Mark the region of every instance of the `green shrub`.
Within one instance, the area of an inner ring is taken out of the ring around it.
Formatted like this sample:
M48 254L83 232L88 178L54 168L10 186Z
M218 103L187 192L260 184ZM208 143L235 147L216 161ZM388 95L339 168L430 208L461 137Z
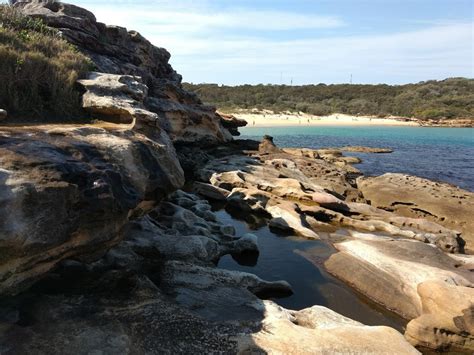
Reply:
M84 76L90 65L90 60L69 43L61 38L57 31L48 27L40 20L27 17L22 15L17 11L6 5L0 5L0 108L6 109L12 118L24 121L34 120L43 122L50 121L72 121L85 117L80 107L81 94L76 87L76 80Z
M333 113L342 113L383 116L394 115L410 117L441 119L448 118L474 118L474 80L463 78L452 78L440 81L430 81L412 84L394 86L384 85L351 85L347 84L331 85L326 84L298 86L272 85L262 85L220 86L213 84L184 84L184 88L196 92L204 102L214 105L221 109L225 108L229 112L238 108L246 108L261 107L277 112L292 110L305 112L316 115L325 115Z

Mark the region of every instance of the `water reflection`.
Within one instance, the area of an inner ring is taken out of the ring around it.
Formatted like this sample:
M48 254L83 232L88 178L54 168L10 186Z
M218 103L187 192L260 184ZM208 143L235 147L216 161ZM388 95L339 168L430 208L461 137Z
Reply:
M324 262L335 250L331 245L323 241L315 240L307 240L292 236L282 237L271 232L265 223L252 221L250 225L242 219L242 215L238 219L220 206L214 206L219 221L225 224L230 224L234 226L238 236L250 232L258 236L258 240L260 251L259 255L245 255L240 257L228 255L219 260L219 267L226 269L248 272L270 281L287 280L291 285L295 294L284 298L276 298L287 295L271 295L274 301L286 308L298 310L316 305L326 306L341 314L368 325L387 325L403 331L407 322L396 315L391 313L357 293L344 284L327 273L322 266ZM267 299L270 295L259 295Z

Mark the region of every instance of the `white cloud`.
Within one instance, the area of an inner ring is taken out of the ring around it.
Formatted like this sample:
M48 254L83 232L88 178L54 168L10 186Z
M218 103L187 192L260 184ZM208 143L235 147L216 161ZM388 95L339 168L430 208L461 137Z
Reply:
M371 36L339 37L281 41L258 38L202 38L152 35L154 41L169 49L173 55L173 63L188 81L201 82L210 81L232 84L242 82L255 83L280 81L280 72L284 73L286 84L293 76L295 83L346 82L352 72L356 81L401 83L436 78L440 79L451 76L473 76L473 53L471 28L472 24L457 24L459 25L438 26L416 31Z
M138 30L155 44L166 48L172 53L172 63L187 81L201 82L240 83L279 82L282 71L286 83L293 77L296 83L346 82L352 72L356 81L397 83L453 76L473 76L472 23L437 22L425 25L423 29L404 32L358 36L347 35L351 28L336 16L319 16L278 11L255 11L240 9L225 13L213 11L213 6L200 2L198 7L188 3L184 6L182 1L171 3L166 1L160 5L152 8L145 5L130 7L118 6L112 10L110 5L90 5L99 20L109 23L119 23ZM318 33L319 37L300 39L287 35L289 30L303 30L307 33ZM344 29L344 34L336 32Z
M473 24L439 20L418 24L418 30L389 33L351 36L351 27L337 16L316 16L312 13L305 14L279 11L257 11L239 8L224 12L216 10L212 0L192 1L188 0L123 1L98 1L78 0L73 2L81 6L85 6L94 12L99 20L109 24L115 24L138 30L156 45L167 48L172 55L172 63L176 70L181 73L186 81L226 83L230 84L270 82L279 83L281 71L287 84L292 76L296 83L347 82L351 72L356 82L376 82L399 83L455 76L473 77ZM297 36L294 30L305 34L308 38Z
M188 9L184 10L170 9L166 7L160 8L135 7L131 8L120 6L112 10L110 6L92 6L93 11L99 21L115 24L131 23L145 27L153 26L155 30L160 29L166 32L199 32L205 30L228 29L239 29L275 31L306 29L319 29L336 28L344 26L344 22L336 16L319 16L312 14L305 14L277 11L256 11L238 8L225 12L216 11L212 9Z

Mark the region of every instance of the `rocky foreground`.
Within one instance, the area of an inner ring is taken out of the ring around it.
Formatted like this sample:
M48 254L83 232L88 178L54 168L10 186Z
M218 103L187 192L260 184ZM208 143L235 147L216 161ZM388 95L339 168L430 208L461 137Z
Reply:
M71 126L0 127L0 354L76 354L231 353L332 353L415 354L426 349L470 353L474 351L474 271L473 240L470 215L474 194L446 185L395 173L368 179L352 166L358 159L344 156L340 150L280 149L267 137L261 142L231 140L241 122L222 116L182 89L179 76L169 67L167 51L153 46L136 32L97 23L92 13L72 5L48 1L21 1L14 5L26 14L40 17L93 59L98 69L78 84L84 88L83 108L104 122L95 125ZM404 335L389 327L363 325L319 305L298 311L284 309L269 299L293 293L288 281L265 281L251 274L219 269L215 265L226 254L258 256L258 238L251 234L237 235L233 227L219 223L208 201L219 201L232 215L265 221L274 232L324 240L339 250L324 262L328 271L368 297L410 321ZM360 151L362 147L344 148Z

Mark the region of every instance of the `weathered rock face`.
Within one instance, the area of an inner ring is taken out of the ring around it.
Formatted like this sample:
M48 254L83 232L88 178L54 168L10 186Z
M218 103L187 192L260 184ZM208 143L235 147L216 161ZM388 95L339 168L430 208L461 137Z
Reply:
M243 127L247 125L246 121L238 118L233 115L220 113L218 111L218 113L221 118L221 122L224 127L224 128L228 129L231 134L235 136L239 136L241 134L238 130L239 127Z
M0 252L0 294L12 294L28 286L63 259L87 256L99 256L121 239L120 230L134 214L141 214L184 183L183 172L176 157L174 148L166 134L159 135L152 140L142 134L131 131L113 131L95 127L63 127L46 126L36 128L0 129Z
M395 330L387 327L368 327L338 314L324 307L316 306L298 311L288 311L272 303L265 302L265 316L262 329L257 333L251 335L250 340L247 336L239 338L239 351L246 353L253 353L262 348L271 353L288 354L366 354L372 353L381 354L420 354L414 349L407 346L399 337Z
M143 104L143 100L148 96L148 87L141 82L141 78L127 75L118 75L93 72L88 75L87 79L78 81L86 90L82 98L83 102L82 105L85 110L90 112L94 117L103 119L105 121L120 123L130 124L134 123L137 118L142 121L144 116L148 117L145 120L155 123L155 128L158 128L158 115L145 110Z
M263 155L268 154L276 153L280 153L282 151L274 144L273 139L273 137L266 135L265 135L262 140L262 141L259 146L259 154Z
M462 287L458 287L441 282L426 282L418 285L418 292L421 299L423 312L421 316L411 321L407 326L405 337L414 345L441 351L462 351L469 353L474 352L474 288Z
M169 63L170 55L165 49L156 47L138 33L118 26L108 26L98 22L92 13L76 6L51 0L30 0L16 2L14 6L26 15L41 18L46 24L59 30L64 37L92 59L98 72L137 77L148 87L148 96L139 98L145 109L159 116L161 127L167 131L173 141L213 143L231 140L233 136L222 126L222 119L216 112L214 107L203 105L195 94L185 91L181 85L181 76L176 73ZM129 108L115 105L114 102L100 102L95 98L93 103L86 97L86 108L102 108L97 110L90 110L94 115L99 113L99 118L110 117L111 112L127 121ZM121 77L127 80L134 80L129 77Z
M57 354L73 352L79 354L102 353L107 354L164 353L288 353L303 354L326 353L378 353L415 354L419 353L397 331L386 327L368 327L344 317L324 307L317 306L299 311L286 310L269 301L262 301L256 295L288 293L291 289L285 281L268 282L250 274L216 268L212 260L224 253L238 253L255 250L256 240L248 236L235 236L232 228L217 223L208 203L191 194L178 191L159 204L153 212L130 225L123 241L97 262L88 265L77 262L65 262L32 290L21 297L6 300L0 304L0 352L23 353L33 349L38 353Z
M460 264L437 248L417 241L401 240L361 233L352 233L353 240L345 241L335 245L340 252L331 256L325 265L329 271L375 301L398 313L407 319L412 319L422 314L422 302L417 290L418 285L426 281L435 280L461 286L474 286L474 278L471 272L459 268Z
M263 218L274 230L305 237L327 239L340 251L332 256L325 263L326 268L334 275L370 298L408 319L419 317L420 321L413 329L412 343L420 347L440 348L452 342L452 349L468 351L473 330L464 326L455 330L440 318L439 325L436 317L429 315L424 319L425 310L423 297L419 291L419 286L433 281L449 285L454 292L461 293L474 287L474 277L472 271L474 259L471 255L455 254L463 251L459 238L459 233L432 220L395 213L388 208L377 208L378 204L368 205L355 183L349 160L345 159L339 150L279 149L267 137L259 147L244 143L241 151L223 147L217 153L207 152L202 168L197 168L196 176L204 183L209 182L217 188L203 194L212 199L226 200L228 212L253 223L252 216ZM464 303L454 310L448 312L452 319L464 314L462 309L469 308ZM291 334L291 328L280 334L280 344L284 344L285 334ZM444 331L435 329L446 329L457 336L444 336ZM449 297L445 297L443 302L449 302ZM337 176L340 180L331 180ZM426 330L421 329L426 324Z
M466 250L474 252L474 220L471 215L474 210L474 194L448 184L430 181L422 178L400 174L391 173L377 177L363 178L358 179L358 187L362 192L367 200L370 200L372 205L395 213L402 216L427 219L435 222L445 227L462 233L462 237L466 242Z
M270 138L266 137L260 145L258 154L248 150L241 154L230 153L223 158L207 156L208 162L203 167L197 168L196 177L203 182L209 181L220 191L216 199L227 199L228 207L248 215L257 215L271 218L270 227L286 233L294 233L308 238L319 239L318 231L333 232L339 228L347 228L365 232L375 232L396 237L418 240L435 245L446 251L456 253L462 249L458 244L456 233L436 223L424 220L398 216L385 210L375 208L363 203L349 201L364 201L360 193L353 184L355 179L350 164L346 162L339 150L280 149L274 145ZM334 166L338 162L344 162L339 166Z

